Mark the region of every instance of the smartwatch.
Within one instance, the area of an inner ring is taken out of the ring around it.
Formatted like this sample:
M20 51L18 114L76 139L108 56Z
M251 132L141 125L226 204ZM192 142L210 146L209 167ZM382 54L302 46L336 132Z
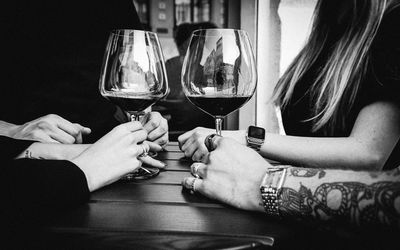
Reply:
M260 127L253 126L249 126L247 130L246 141L247 139L247 145L257 151L259 151L261 147L265 140L265 129Z

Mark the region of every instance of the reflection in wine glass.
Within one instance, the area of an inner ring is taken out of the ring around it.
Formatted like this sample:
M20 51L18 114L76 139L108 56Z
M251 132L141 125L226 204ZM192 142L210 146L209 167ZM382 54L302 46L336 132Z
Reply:
M110 34L103 62L99 86L101 95L112 102L130 115L131 119L138 121L144 110L168 94L168 86L163 55L157 35L154 33L146 31L121 29L112 31ZM143 167L127 177L132 178L144 178L158 174L158 170L150 170Z
M222 121L224 117L242 106L251 98L255 91L256 87L256 80L257 76L254 57L248 37L247 33L243 30L223 29L209 29L194 31L184 60L182 71L182 85L185 95L194 105L215 118L216 124L216 133L221 135Z

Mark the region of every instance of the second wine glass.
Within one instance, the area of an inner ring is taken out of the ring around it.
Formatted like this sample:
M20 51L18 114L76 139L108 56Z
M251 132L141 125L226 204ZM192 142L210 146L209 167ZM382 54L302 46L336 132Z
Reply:
M244 105L252 96L256 90L257 75L254 56L247 33L243 30L225 29L194 30L184 61L182 71L182 84L183 90L187 98L197 107L215 118L216 133L221 136L222 122L224 117Z
M121 29L119 30L113 30L110 34L104 57L100 79L99 88L101 95L106 98L119 107L129 115L131 119L137 121L147 108L167 95L169 90L167 80L164 59L160 44L156 33L138 30ZM154 172L142 167L141 169L133 174L128 176L134 179L141 178L145 178L145 176L154 176Z

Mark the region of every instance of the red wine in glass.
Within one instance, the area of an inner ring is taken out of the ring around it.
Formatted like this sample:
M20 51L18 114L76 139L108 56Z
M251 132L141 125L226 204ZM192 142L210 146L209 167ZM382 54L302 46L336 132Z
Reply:
M157 34L152 32L138 30L121 29L111 31L105 53L100 78L99 88L101 95L109 100L130 115L131 121L138 121L144 110L168 94L168 86L164 60ZM141 167L137 170L129 174L124 178L125 180L140 179L145 179L158 175L159 169L152 170L148 168Z
M236 96L230 97L232 96L223 97L201 96L187 96L191 103L192 103L198 108L212 116L219 117L223 117L238 109L244 105L252 96Z
M255 64L255 60L247 33L243 30L225 29L205 29L193 31L188 49L185 56L182 71L182 88L187 98L197 107L215 118L216 133L221 136L222 121L225 116L238 109L248 102L253 95L255 91L257 83L257 74Z
M120 95L114 94L116 95L103 95L113 103L118 106L124 111L132 115L134 115L135 118L140 116L139 115L139 114L152 105L160 99L159 97L143 96L132 96Z

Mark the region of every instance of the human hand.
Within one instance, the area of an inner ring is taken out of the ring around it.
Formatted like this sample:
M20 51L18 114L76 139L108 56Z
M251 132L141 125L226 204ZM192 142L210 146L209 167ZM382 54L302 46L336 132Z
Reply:
M148 134L140 122L127 122L116 127L71 161L81 168L87 178L89 190L93 191L111 183L119 179L126 174L140 167L142 163L138 158L144 151L145 147L150 147L146 144L137 145L146 139Z
M209 153L207 164L198 162L192 164L191 171L193 175L197 174L200 178L188 177L183 180L182 185L186 188L191 189L193 184L195 193L196 191L210 198L215 199L241 209L259 211L263 211L262 202L259 188L263 177L268 167L272 166L256 152L248 147L244 146L229 138L219 137L214 137L214 144L215 150Z
M57 115L50 114L21 125L15 125L9 132L9 136L16 139L31 140L47 143L61 143L65 144L82 143L82 135L85 135L91 133L90 128L85 127L77 123L72 123L65 119Z
M158 151L162 150L162 147L166 145L169 141L168 136L168 123L166 119L162 117L160 113L156 112L148 112L143 118L142 123L144 128L147 132L148 133L147 138L148 141L154 143L150 143L152 152L153 151Z
M190 158L194 161L200 161L206 162L205 156L207 156L209 152L204 143L205 138L209 135L215 133L215 130L202 127L198 127L194 129L187 132L183 134L178 137L179 147L186 157Z
M210 129L202 127L198 127L185 133L178 137L179 147L184 153L186 157L191 158L193 161L206 162L206 157L209 153L204 143L205 138L209 135L215 133L215 129ZM241 144L246 145L245 135L245 131L240 130L232 131L222 130L222 136L227 137L234 139Z

